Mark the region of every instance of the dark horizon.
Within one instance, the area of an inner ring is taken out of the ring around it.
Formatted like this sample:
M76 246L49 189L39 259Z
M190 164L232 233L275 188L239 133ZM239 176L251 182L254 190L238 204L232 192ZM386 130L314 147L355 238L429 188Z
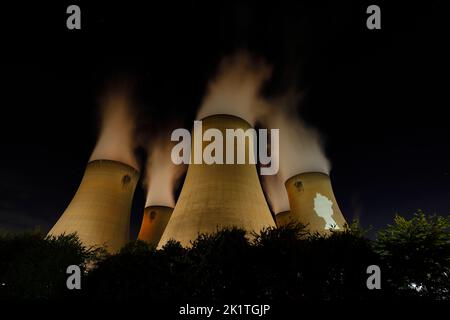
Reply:
M96 141L98 126L98 101L106 81L123 73L134 78L137 84L136 99L139 103L144 126L150 134L174 124L190 128L205 90L220 58L239 49L244 49L261 56L274 66L274 75L264 91L266 95L281 93L293 81L306 96L299 110L305 120L320 131L325 140L326 152L332 164L331 177L337 201L348 221L358 217L363 227L371 225L378 229L391 222L395 212L409 216L420 208L427 213L450 214L450 114L445 80L448 55L446 50L445 15L443 1L421 4L414 2L392 4L382 2L382 30L366 30L365 23L367 2L323 3L319 5L300 3L243 4L222 2L214 4L189 1L178 6L158 4L149 5L100 3L95 5L82 2L82 31L68 31L65 26L67 4L30 4L25 11L19 5L5 4L6 16L0 22L3 45L1 65L2 110L0 174L0 229L17 232L40 226L46 232L56 222L74 195ZM135 196L130 235L135 238L141 221L146 192L139 186Z

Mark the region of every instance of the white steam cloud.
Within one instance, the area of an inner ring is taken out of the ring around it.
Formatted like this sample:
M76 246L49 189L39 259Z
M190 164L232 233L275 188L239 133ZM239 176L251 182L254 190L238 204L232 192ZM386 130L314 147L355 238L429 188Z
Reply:
M110 90L110 93L102 100L101 107L101 128L99 138L91 156L90 161L94 160L105 159L118 161L129 165L139 170L138 163L134 153L135 145L135 137L134 133L135 127L135 120L129 96L124 90L118 90L116 91Z
M224 58L219 65L218 71L215 77L209 84L207 93L198 112L197 118L201 119L208 116L218 114L227 114L237 116L242 118L254 125L262 110L259 108L260 102L260 97L259 93L263 84L270 76L271 72L271 68L262 61L253 59L248 53L241 52L229 57Z
M177 181L186 170L186 166L182 165L175 165L171 159L171 151L173 146L169 135L167 138L159 137L151 142L148 148L147 172L146 177L145 184L147 188L146 207L153 205L157 205L171 207L175 207L174 191Z
M267 101L267 107L270 111L268 116L264 117L262 121L269 129L279 129L280 141L279 140L280 152L279 156L280 164L280 169L279 174L283 182L295 175L307 172L320 172L329 174L330 168L330 163L324 153L320 136L316 130L306 125L302 119L297 114L295 107L299 100L297 95L290 94L281 98L273 100Z
M263 186L267 196L270 205L274 213L276 214L281 212L290 210L290 207L287 193L285 188L284 183L279 174L275 175L264 175L262 179Z

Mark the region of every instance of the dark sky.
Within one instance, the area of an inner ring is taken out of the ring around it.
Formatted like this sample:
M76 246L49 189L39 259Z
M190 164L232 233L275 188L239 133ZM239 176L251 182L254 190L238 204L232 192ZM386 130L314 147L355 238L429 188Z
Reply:
M447 20L442 1L389 1L335 1L249 2L217 1L148 2L145 6L139 2L127 1L122 3L77 1L46 4L39 2L2 5L0 21L1 56L0 65L1 118L0 135L0 228L16 232L40 226L45 232L53 225L70 201L79 183L96 138L97 128L97 104L102 88L108 79L124 74L136 79L138 100L145 119L150 121L149 130L158 130L159 126L176 121L183 121L189 127L204 92L205 86L221 57L242 48L263 57L274 66L274 77L264 90L267 95L281 92L293 79L306 96L300 112L307 121L318 128L325 138L327 154L332 163L331 175L336 196L347 220L358 217L363 226L373 225L376 230L389 223L396 212L409 215L419 208L444 215L450 214L450 116L448 96L448 34L444 28ZM82 31L66 30L66 6L79 3L82 11ZM379 4L382 11L382 30L368 30L365 26L368 4ZM140 187L136 194L132 217L132 235L136 234L141 218L144 192Z

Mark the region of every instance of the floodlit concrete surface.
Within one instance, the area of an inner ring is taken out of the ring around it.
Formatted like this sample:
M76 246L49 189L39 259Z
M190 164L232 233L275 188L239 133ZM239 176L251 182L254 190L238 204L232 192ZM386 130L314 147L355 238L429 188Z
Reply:
M164 206L150 206L146 208L145 207L141 227L138 235L138 239L146 242L153 246L157 246L173 212L173 208L168 207Z
M287 190L291 211L291 217L295 220L306 225L311 232L328 233L330 229L342 230L346 222L340 210L334 195L329 175L317 172L310 172L296 175L287 180L285 184Z
M244 164L190 164L188 169L186 178L180 195L171 218L162 237L158 247L162 247L170 239L178 240L184 246L189 246L191 241L197 238L199 233L213 233L219 228L237 226L250 232L254 231L258 232L263 228L276 226L264 196L255 165L247 162ZM203 130L205 131L210 128L215 128L221 131L224 138L224 146L226 143L225 129L236 129L240 128L245 130L252 127L245 120L231 115L216 115L203 118ZM203 142L203 148L210 143ZM249 154L246 152L247 160ZM235 149L235 159L237 145ZM226 156L224 149L224 159Z
M290 211L284 211L280 212L275 215L275 219L277 227L280 227L285 225L294 220L292 220Z
M133 196L139 176L138 170L120 162L109 160L95 160L88 163L81 183L73 199L61 217L50 231L49 235L69 234L76 232L85 246L99 246L106 245L108 252L116 252L129 241L130 214Z

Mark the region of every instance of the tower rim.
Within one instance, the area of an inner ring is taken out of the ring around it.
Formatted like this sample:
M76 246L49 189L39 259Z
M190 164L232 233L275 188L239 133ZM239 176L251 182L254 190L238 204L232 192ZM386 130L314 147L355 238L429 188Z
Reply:
M312 174L323 175L329 178L330 178L330 175L326 173L318 171L311 171L309 172L304 172L296 174L287 179L284 184L285 184L286 187L291 181L292 180L298 177L303 175Z
M117 160L107 159L96 159L88 161L87 165L94 164L108 163L112 163L126 167L133 171L136 175L140 175L140 171L132 166L123 162Z
M197 121L202 121L206 120L210 118L225 118L238 119L244 122L250 126L252 128L253 128L253 124L252 126L248 121L241 117L235 115L223 113L219 113L217 114L209 115L202 118Z
M290 213L291 210L283 210L285 211L280 211L274 214L276 216L284 214Z
M173 211L174 207L169 206L165 205L147 205L144 207L144 211L145 210L152 208L163 208L172 209Z

